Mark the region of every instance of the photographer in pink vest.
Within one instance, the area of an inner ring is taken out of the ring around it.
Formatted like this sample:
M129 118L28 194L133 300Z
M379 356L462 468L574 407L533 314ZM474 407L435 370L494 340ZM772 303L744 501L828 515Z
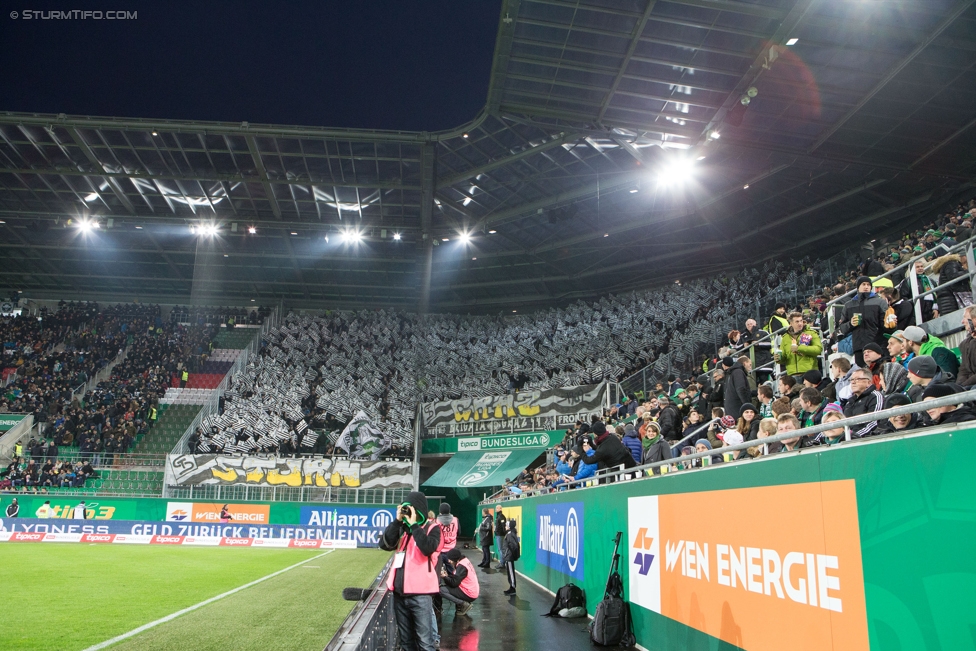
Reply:
M444 584L440 589L440 596L456 605L455 617L466 614L471 608L473 603L480 593L480 587L476 573L469 559L459 550L455 548L442 555L446 566L450 568L453 572L442 571L441 576Z
M380 548L389 551L395 551L393 566L388 579L388 588L393 594L395 613L399 635L400 648L404 651L435 651L434 634L432 626L432 595L439 594L440 588L436 568L441 540L441 526L436 522L427 522L428 505L426 496L420 492L411 492L404 503L398 508L397 517L385 530L380 541Z

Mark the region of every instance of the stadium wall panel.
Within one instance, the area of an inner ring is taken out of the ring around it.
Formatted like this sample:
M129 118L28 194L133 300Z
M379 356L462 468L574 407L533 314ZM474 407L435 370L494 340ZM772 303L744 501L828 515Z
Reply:
M976 535L976 476L971 469L976 430L967 429L807 450L792 456L734 463L505 502L505 513L519 520L523 550L515 569L552 592L570 581L584 588L590 615L604 594L616 531L622 531L620 569L638 643L646 649L726 648L761 649L971 649L976 622L976 571L969 560Z

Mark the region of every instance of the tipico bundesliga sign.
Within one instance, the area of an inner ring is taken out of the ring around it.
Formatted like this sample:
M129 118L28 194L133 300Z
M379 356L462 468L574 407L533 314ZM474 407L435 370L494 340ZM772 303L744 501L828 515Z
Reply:
M477 437L457 438L457 451L461 452L466 451L525 448L545 448L550 446L550 435L546 432L534 433Z

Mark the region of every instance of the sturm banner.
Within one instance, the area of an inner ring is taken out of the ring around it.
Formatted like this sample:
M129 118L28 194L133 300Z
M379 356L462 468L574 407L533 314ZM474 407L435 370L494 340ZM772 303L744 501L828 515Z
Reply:
M537 540L536 561L541 564L580 580L584 580L583 543L583 526L584 506L582 502L543 505L537 506Z
M451 435L502 430L519 431L546 429L546 419L556 419L560 425L565 423L566 416L574 419L582 413L599 413L606 401L607 383L593 385L536 391L526 391L511 395L482 397L427 403L422 406L423 424L432 435Z
M840 640L844 649L868 649L865 591L854 479L680 494L633 497L628 498L629 601L749 651L777 651L784 648L816 650L834 648ZM790 505L776 510L774 518L765 509L734 508L716 510L714 505L775 504ZM708 517L687 517L695 513L708 513Z
M166 485L233 485L242 484L264 486L312 487L381 488L410 488L412 484L412 464L408 462L384 461L365 461L324 458L263 458L205 454L201 455L168 455L165 476Z

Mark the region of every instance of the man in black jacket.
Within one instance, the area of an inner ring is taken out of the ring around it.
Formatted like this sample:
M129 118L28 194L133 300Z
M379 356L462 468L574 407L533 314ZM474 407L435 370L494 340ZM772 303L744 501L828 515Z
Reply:
M490 509L486 508L483 511L483 519L478 531L479 541L483 556L481 561L478 567L487 568L490 566L493 528L493 521Z
M728 375L726 381L724 392L724 405L725 413L735 416L741 411L742 405L751 403L751 391L748 379L748 374L751 370L751 360L746 356L742 356L735 362L731 357L724 358L722 364L727 370Z
M15 518L19 516L19 506L17 498L13 498L11 503L6 508L6 518Z
M884 399L882 394L874 388L872 376L868 370L859 367L852 372L850 380L852 392L852 396L844 408L844 413L847 418L884 410ZM867 423L855 426L857 429L851 433L852 438L858 438L874 434L879 421L871 421Z
M679 439L683 430L682 417L678 407L674 404L666 397L662 395L659 399L659 404L663 407L658 416L658 423L661 430L661 434L666 440L675 441Z
M501 503L496 506L494 529L496 549L499 561L498 569L503 569L502 561L503 541L508 529L507 524L507 519L502 510Z
M591 427L591 433L595 438L596 447L593 454L588 458L588 463L597 462L600 469L613 468L622 465L626 468L637 466L631 453L617 436L608 432L603 422L596 422ZM589 443L584 441L584 456L588 453Z
M873 291L871 278L863 275L856 280L858 292L845 306L840 326L841 335L846 336L852 333L852 343L856 365L864 368L863 349L870 343L877 343L882 349L887 345L883 335L884 317L888 307L887 301L879 296Z

